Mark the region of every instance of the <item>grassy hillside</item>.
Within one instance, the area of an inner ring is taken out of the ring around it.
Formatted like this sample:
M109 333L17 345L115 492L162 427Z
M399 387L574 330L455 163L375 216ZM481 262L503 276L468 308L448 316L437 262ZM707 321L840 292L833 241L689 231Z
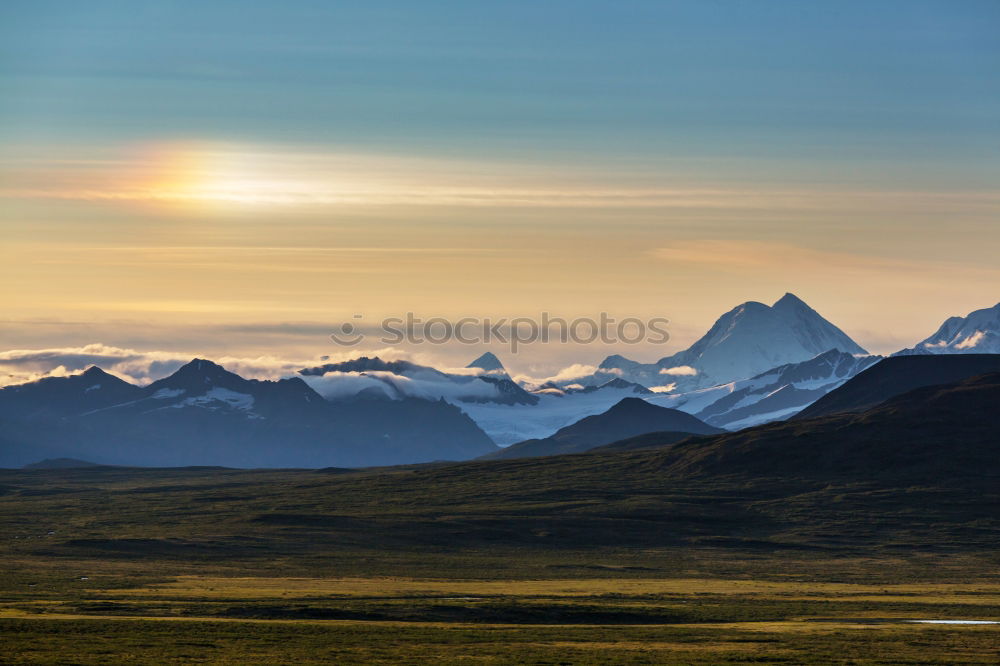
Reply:
M118 468L0 472L0 523L5 557L23 559L100 558L136 563L149 561L226 563L243 568L280 566L289 571L398 575L403 565L409 573L509 577L556 575L621 566L668 577L687 567L720 573L767 568L770 561L830 559L832 568L845 558L932 558L945 552L988 556L1000 538L1000 491L992 479L948 478L896 486L851 478L840 481L751 478L737 475L685 478L668 474L669 451L641 451L360 472L327 471L142 470ZM864 576L898 576L897 572L871 572Z

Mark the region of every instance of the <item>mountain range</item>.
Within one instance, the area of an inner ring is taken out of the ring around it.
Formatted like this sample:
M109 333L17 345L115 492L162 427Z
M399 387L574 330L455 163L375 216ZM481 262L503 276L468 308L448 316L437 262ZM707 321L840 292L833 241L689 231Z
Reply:
M715 426L735 430L793 416L852 377L880 362L883 356L865 354L862 348L795 296L788 293L771 307L755 302L744 303L722 316L709 332L688 349L651 364L641 364L619 356L608 357L594 375L579 381L602 381L609 376L623 377L644 386L656 386L668 381L671 390L646 398L657 404L686 411ZM936 333L914 347L892 355L995 353L1000 350L1000 305L963 316L949 318ZM806 359L769 367L758 374L736 376L754 366L765 365L782 355ZM712 384L706 367L735 375L728 381ZM813 351L829 344L829 348L813 355Z
M989 571L1000 530L998 484L1000 373L987 374L910 390L864 410L767 424L733 433L673 439L675 433L640 435L643 446L625 446L629 440L579 454L508 460L475 461L343 474L343 470L250 474L228 470L37 470L4 473L5 498L19 501L9 512L13 526L50 514L60 533L33 546L46 558L133 558L160 554L172 561L183 554L229 561L240 552L272 562L298 552L327 563L341 545L353 550L367 571L375 554L407 544L423 567L429 554L459 553L444 566L460 565L474 549L486 557L472 566L495 566L540 552L539 577L566 568L572 577L625 563L627 575L675 574L697 548L723 558L720 571L731 571L732 559L776 558L785 577L813 576L818 562L843 561L838 578L856 576L858 562L878 557L878 568L895 577L894 567L915 560L922 566L945 566L973 550L987 554L969 572ZM595 546L632 550L648 560L609 559L608 551L595 551L593 559L573 560L567 556ZM194 533L181 524L194 507L205 516ZM839 391L850 394L859 386L848 381ZM681 559L665 559L666 549L675 549ZM938 358L919 356L915 367ZM384 566L398 566L394 556Z
M821 424L823 432L837 432L835 427L828 429L827 418L837 423L855 423L853 416L874 410L884 415L889 404L897 412L905 401L901 396L929 387L938 387L992 374L1000 378L1000 355L974 354L965 355L931 356L927 355L894 357L877 362L879 357L862 357L858 360L868 360L870 367L856 374L786 423L807 424L796 430L794 437L801 437L801 429ZM544 439L527 440L481 457L485 460L494 460L557 455L590 451L622 451L667 446L695 437L719 434L719 441L730 441L730 433L710 425L687 413L654 405L642 398L625 398L606 412L584 418ZM740 430L738 434L787 432L779 422ZM784 367L783 373L794 372L800 364ZM825 363L838 360L828 354ZM906 409L916 409L915 403ZM934 418L924 414L925 420ZM1000 429L994 434L1000 437Z
M208 360L194 359L171 375L144 387L133 386L93 366L81 375L55 378L0 389L0 430L5 440L0 448L0 465L26 464L42 458L75 458L103 464L159 466L204 465L263 467L363 466L467 459L497 449L494 443L471 419L450 403L407 397L392 399L363 393L337 401L327 401L298 377L273 381L247 380Z
M367 466L576 452L656 430L704 434L720 429L738 431L771 422L815 418L846 410L861 411L904 391L961 380L972 375L1000 371L996 356L974 352L994 349L1000 336L1000 305L946 320L931 337L886 359L871 355L791 293L769 306L749 301L726 313L690 348L646 365L613 355L591 377L536 383L514 381L498 357L487 351L463 368L443 370L406 361L364 357L301 369L297 376L275 381L245 379L204 358L193 360L169 376L141 387L93 367L78 375L54 377L0 389L0 465L25 464L45 458L74 458L102 464L272 466ZM692 419L686 426L656 425L655 410ZM632 419L623 417L624 406L632 405ZM754 368L785 360L755 373Z
M299 370L299 374L307 378L317 378L311 383L318 391L328 397L339 394L338 380L346 374L368 379L368 386L362 390L392 398L415 397L446 397L461 403L493 402L506 405L525 404L536 404L539 399L511 380L499 360L488 352L469 365L468 369L478 369L483 372L469 374L451 373L403 360L385 361L377 357L361 357L356 359ZM474 363L480 363L489 367L483 368Z

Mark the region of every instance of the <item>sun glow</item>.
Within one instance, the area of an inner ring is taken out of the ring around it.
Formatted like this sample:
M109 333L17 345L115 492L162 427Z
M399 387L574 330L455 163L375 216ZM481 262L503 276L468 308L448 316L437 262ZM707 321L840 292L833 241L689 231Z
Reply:
M417 207L600 209L646 208L684 215L718 216L724 214L782 216L845 214L967 214L979 216L1000 204L1000 195L993 191L954 192L820 188L769 188L761 186L710 186L688 183L679 176L644 174L630 176L582 167L534 165L361 152L343 148L271 144L241 144L205 141L160 141L139 145L112 147L85 155L40 158L28 156L17 170L0 166L0 199L71 200L120 203L161 213L193 214L238 212L244 214L294 207L305 209L404 207L411 213Z
M162 143L144 147L138 156L140 178L106 198L131 199L176 209L203 212L288 206L350 206L442 203L469 196L467 185L462 183L469 173L460 166L400 157L349 153L274 150L266 147L192 143ZM493 195L480 187L473 191L480 197Z
M149 147L142 156L142 163L148 166L139 189L147 199L161 205L204 212L239 207L251 207L301 203L321 192L330 193L332 184L285 168L267 153L195 144L166 144Z

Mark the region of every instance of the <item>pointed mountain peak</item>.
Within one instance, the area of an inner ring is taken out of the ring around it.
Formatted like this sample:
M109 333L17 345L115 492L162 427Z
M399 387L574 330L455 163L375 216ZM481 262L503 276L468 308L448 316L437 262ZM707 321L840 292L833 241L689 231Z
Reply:
M222 373L229 373L222 366L206 359L195 358L180 368L175 374L184 373L184 374L213 375L218 375Z
M624 398L610 408L611 410L618 411L645 409L652 407L655 410L656 406L642 399L630 397L628 398Z
M500 360L491 352L486 352L466 366L468 368L477 368L488 372L501 371L506 371Z
M291 377L278 380L277 384L280 384L297 389L307 389L311 391L314 390L300 377Z
M626 370L639 365L638 362L629 359L619 354L615 354L607 357L598 365L599 371L605 371Z
M237 383L242 384L248 381L209 360L199 358L195 358L167 377L149 385L149 389L162 387L179 388L187 390L194 390L212 386L227 385Z
M792 293L788 292L773 304L772 308L780 309L785 308L802 308L811 309L804 301Z
M653 393L649 389L642 385L637 383L628 381L619 377L610 380L595 388L597 390L609 388L622 389L631 389L636 393L644 393L649 394Z
M93 390L98 387L108 388L109 387L114 387L118 388L122 387L135 388L134 385L120 378L105 371L96 365L92 365L82 373L68 378L85 387L85 390Z
M674 411L670 408L659 406L637 397L627 397L614 404L603 414L629 418L640 418L645 415L657 415Z
M96 365L92 365L79 376L89 379L96 379L108 377L113 377L111 375Z

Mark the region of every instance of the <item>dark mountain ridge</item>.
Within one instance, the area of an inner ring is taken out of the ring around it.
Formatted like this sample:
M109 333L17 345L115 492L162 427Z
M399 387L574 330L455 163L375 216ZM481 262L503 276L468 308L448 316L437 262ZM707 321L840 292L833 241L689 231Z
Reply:
M235 467L349 467L469 459L497 448L485 433L458 408L445 402L411 398L397 400L360 396L336 402L327 401L299 378L266 381L245 379L205 359L195 359L171 375L144 387L133 386L93 368L79 375L0 389L0 416L3 420L0 465L17 466L45 458L78 458L102 464L152 466L216 465Z
M49 377L25 384L15 385L0 388L0 418L35 419L55 419L137 399L142 396L143 389L105 372L95 365L80 374L61 377Z
M767 425L713 437L693 437L671 445L650 462L670 477L738 476L795 479L841 480L845 478L883 482L904 478L912 481L933 481L942 476L979 478L1000 476L997 460L1000 454L1000 372L963 379L952 383L916 388L859 413L846 412Z
M1000 371L1000 354L963 354L959 355L927 355L897 356L886 358L858 374L798 413L794 419L805 419L833 414L839 412L862 411L908 391L925 386L953 382L972 376Z
M562 428L548 438L527 440L486 455L482 459L496 460L583 452L625 438L645 433L669 430L682 432L687 436L694 434L709 434L725 432L723 430L707 424L693 416L681 411L654 405L639 398L624 398L603 413L589 416Z
M38 462L24 465L22 469L31 470L40 470L51 469L55 470L68 469L82 469L100 467L100 465L86 461L69 458L48 458Z

